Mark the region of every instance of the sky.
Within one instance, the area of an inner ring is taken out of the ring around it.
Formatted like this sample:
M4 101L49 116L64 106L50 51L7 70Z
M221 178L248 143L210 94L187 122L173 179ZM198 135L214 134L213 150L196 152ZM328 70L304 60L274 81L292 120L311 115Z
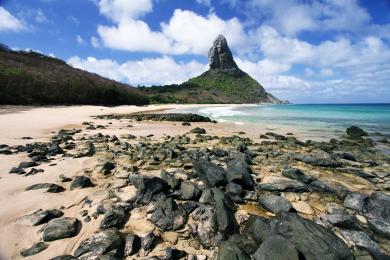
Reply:
M16 50L33 50L62 59L72 66L135 86L180 83L200 74L208 69L207 53L217 35L222 34L226 37L238 66L262 84L266 90L278 97L294 103L390 103L390 0L193 0L4 0L0 0L0 42Z

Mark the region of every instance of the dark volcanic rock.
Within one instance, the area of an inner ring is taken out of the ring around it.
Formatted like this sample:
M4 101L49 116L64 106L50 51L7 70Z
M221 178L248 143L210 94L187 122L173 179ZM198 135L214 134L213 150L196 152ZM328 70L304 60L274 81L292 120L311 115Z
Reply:
M334 168L342 166L342 163L338 161L333 159L328 156L308 155L297 155L293 158L296 160L304 162L311 165L316 166L325 167Z
M76 189L86 188L90 187L94 187L94 184L92 183L90 178L85 176L76 176L72 183L71 184L70 188L71 190Z
M291 203L286 199L280 196L272 194L264 194L259 197L259 201L262 206L266 209L274 213L277 213L281 211L290 211L292 207Z
M50 220L43 230L43 240L46 241L52 241L65 238L72 237L76 235L77 235L80 222L75 218L65 217L61 218L59 218Z
M275 178L271 181L266 183L262 183L257 185L257 189L262 190L270 191L272 192L279 191L304 192L308 191L308 188L302 183L298 181L286 178Z
M254 186L254 182L250 174L251 174L251 170L249 164L242 158L238 158L232 160L227 163L227 179L229 182L233 182L239 184L244 188L247 189L252 190Z
M148 252L153 249L157 241L158 237L152 232L151 232L146 235L147 236L142 237L141 242L141 248L146 252Z
M264 241L272 235L277 235L281 236L289 242L286 244L292 244L303 258L302 259L334 260L335 259L354 259L346 244L331 231L320 225L319 225L312 221L299 217L296 213L280 212L275 219L267 219L254 216L250 217L244 230L260 240Z
M346 129L346 131L347 135L353 138L361 138L362 136L366 136L368 135L367 132L366 132L360 128L356 126L352 126Z
M390 240L390 196L382 192L373 192L369 198L366 208L367 211L366 216L368 221L368 225L373 231L382 236Z
M316 180L316 178L312 176L305 175L300 169L294 168L286 168L282 170L282 175L288 178L294 179L304 183L307 184L308 184Z
M52 260L76 260L77 258L71 255L62 255L49 259Z
M188 220L188 216L185 210L179 205L171 198L159 200L156 204L156 209L150 217L149 220L164 231L167 230L176 230L184 226Z
M343 203L344 207L355 210L361 212L362 212L365 204L368 198L368 196L364 194L355 192L350 192L345 198Z
M359 230L361 229L359 225L358 225L353 217L345 213L338 213L336 214L325 214L321 216L321 219L328 222L334 226L341 228L348 229L352 229Z
M98 254L99 255L103 255L111 251L116 249L121 250L123 245L122 244L122 239L119 232L117 228L110 228L93 234L83 241L82 241L78 247L75 251L74 255L77 257L90 253Z
M259 248L253 256L255 260L268 260L272 259L285 260L297 260L299 259L297 251L293 244L291 244L288 240L283 237L279 235L273 235L266 238Z
M213 45L209 51L208 55L209 61L209 65L211 70L220 70L224 71L239 70L239 69L234 60L231 52L228 46L226 38L222 35L218 35L218 36L213 43Z
M169 190L169 186L166 181L163 180L157 177L138 176L132 180L133 184L136 186L137 190L137 197L136 202L139 204L146 204L150 203L154 196L160 193L165 193Z
M196 234L199 241L205 248L209 248L216 245L219 239L216 236L218 231L215 220L213 208L210 206L203 205L195 209L196 210L192 214L192 218L198 223L197 226Z
M17 222L25 223L34 226L46 223L51 220L55 218L58 218L63 216L63 212L59 210L55 209L49 210L43 210L41 209L29 215L27 215L17 219Z
M177 260L181 259L187 255L188 254L184 251L176 249L177 248L168 247L165 251L165 256L164 260Z
M218 230L223 236L230 234L232 234L236 232L238 228L238 224L234 214L235 207L229 196L224 193L224 192L217 188L213 188L212 191L214 195L215 207L215 213Z
M27 249L23 249L20 253L21 256L25 257L34 255L39 253L43 251L48 248L49 245L43 242L39 242L35 244L34 245Z
M47 192L53 193L57 193L61 192L65 190L63 187L56 184L50 183L41 183L39 184L35 184L28 187L24 190L27 191L34 190L43 189Z
M174 190L178 188L180 184L180 180L179 180L176 178L171 174L165 171L161 171L161 176L160 174L161 179L167 182L170 187L170 188Z
M195 158L197 159L193 159L193 173L206 182L210 187L214 187L220 185L226 184L227 183L226 174L225 170L221 167L216 165L205 159L201 158Z
M136 235L132 234L128 234L125 239L125 245L124 252L124 256L131 256L134 254L138 252L141 247L141 239Z
M22 169L32 167L34 167L38 165L36 162L32 161L28 162L21 162L17 168L21 168Z
M187 200L195 200L200 196L201 192L200 190L195 184L188 180L183 180L180 187L180 191L182 199Z
M158 121L170 121L197 122L211 122L210 118L195 114L189 113L152 113L150 114L125 114L111 115L107 115L97 116L97 118L104 119L134 119L137 121L147 120Z
M201 134L206 134L206 130L203 128L197 127L195 128L191 130L190 129L190 133Z
M104 217L101 222L100 225L101 228L104 229L115 227L119 228L123 226L123 225L126 221L128 217L126 210L120 207L116 207L105 211Z
M236 234L231 236L228 240L224 241L223 240L219 246L219 249L217 257L217 260L249 260L251 259L250 255L256 251L259 246L259 241L254 241L253 237L246 235Z

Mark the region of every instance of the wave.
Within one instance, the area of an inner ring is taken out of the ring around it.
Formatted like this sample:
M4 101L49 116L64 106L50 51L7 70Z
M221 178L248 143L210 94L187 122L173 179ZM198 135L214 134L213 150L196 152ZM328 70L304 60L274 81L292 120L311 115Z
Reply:
M241 116L246 115L246 113L241 111L235 110L236 107L234 106L225 106L223 107L211 107L203 108L199 110L200 113L205 114L212 117L222 117Z

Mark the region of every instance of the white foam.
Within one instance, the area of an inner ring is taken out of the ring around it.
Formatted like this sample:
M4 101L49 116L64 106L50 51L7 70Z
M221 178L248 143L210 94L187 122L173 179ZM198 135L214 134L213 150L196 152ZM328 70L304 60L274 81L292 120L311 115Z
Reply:
M204 108L199 110L200 113L207 114L208 116L215 117L222 117L239 116L247 114L245 113L244 112L235 110L235 107L231 106L224 106L222 107L210 107Z

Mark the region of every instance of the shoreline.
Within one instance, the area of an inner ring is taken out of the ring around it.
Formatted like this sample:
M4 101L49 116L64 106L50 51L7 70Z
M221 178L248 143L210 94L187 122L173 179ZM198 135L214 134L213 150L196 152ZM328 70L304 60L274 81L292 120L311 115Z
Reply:
M162 256L167 246L178 248L190 254L214 259L219 250L215 245L212 250L202 246L189 233L187 225L177 230L164 230L149 217L154 212L152 202L140 206L135 203L139 196L137 184L131 181L131 176L137 176L141 178L162 177L165 170L181 182L188 181L203 192L207 187L204 181L192 177L191 173L195 166L193 161L188 159L192 152L199 153L224 170L228 167L228 161L240 158L243 154L251 159L250 172L256 187L234 198L237 207L234 211L234 216L239 225L244 226L250 214L274 219L276 215L259 202L258 196L274 194L273 190L288 185L286 190L277 190L276 195L288 201L301 218L314 220L325 214L331 214L332 206L342 207L344 198L339 192L362 193L368 196L376 191L388 194L386 186L390 179L385 173L390 167L384 156L378 151L373 150L369 139L343 139L342 135L332 142L302 142L303 134L288 135L280 129L273 129L274 134L259 136L271 130L265 127L254 128L250 125L236 125L228 122L220 123L191 122L189 127L180 122L158 121L141 121L122 119L92 118L97 115L138 113L199 106L164 105L143 107L127 106L109 108L92 106L33 108L29 110L0 114L0 144L9 145L0 149L9 153L0 154L0 199L2 207L0 214L0 259L22 259L20 252L42 240L42 231L46 225L31 226L24 216L40 210L60 209L66 217L77 218L81 225L81 230L74 236L45 243L49 247L40 253L24 259L47 259L66 254L73 254L82 242L99 230L105 214L96 214L99 206L109 207L129 203L128 219L119 229L124 234L134 234L142 238L151 233L160 237L160 241L150 252L142 251L136 257ZM298 168L311 177L321 181L320 191L309 189L297 180L288 179L283 172L286 166ZM42 147L51 147L54 143L56 139L62 151L54 154L45 153L35 166L25 168L23 174L9 174L11 167L18 167L19 163L31 161L34 153L40 153ZM41 190L24 191L28 186L42 183L51 183L63 187L64 191L52 193ZM71 185L77 176L87 176L95 186L71 189ZM379 240L380 250L390 253L390 241ZM198 199L179 199L172 197L180 207L186 203L198 202ZM187 214L189 224L196 225L200 222ZM204 129L205 134L190 133L195 128ZM217 188L223 190L223 194L231 194L227 187ZM107 162L115 165L106 172ZM69 178L70 182L63 182L62 175ZM58 135L60 129L68 129L62 135ZM176 193L184 192L179 188Z

